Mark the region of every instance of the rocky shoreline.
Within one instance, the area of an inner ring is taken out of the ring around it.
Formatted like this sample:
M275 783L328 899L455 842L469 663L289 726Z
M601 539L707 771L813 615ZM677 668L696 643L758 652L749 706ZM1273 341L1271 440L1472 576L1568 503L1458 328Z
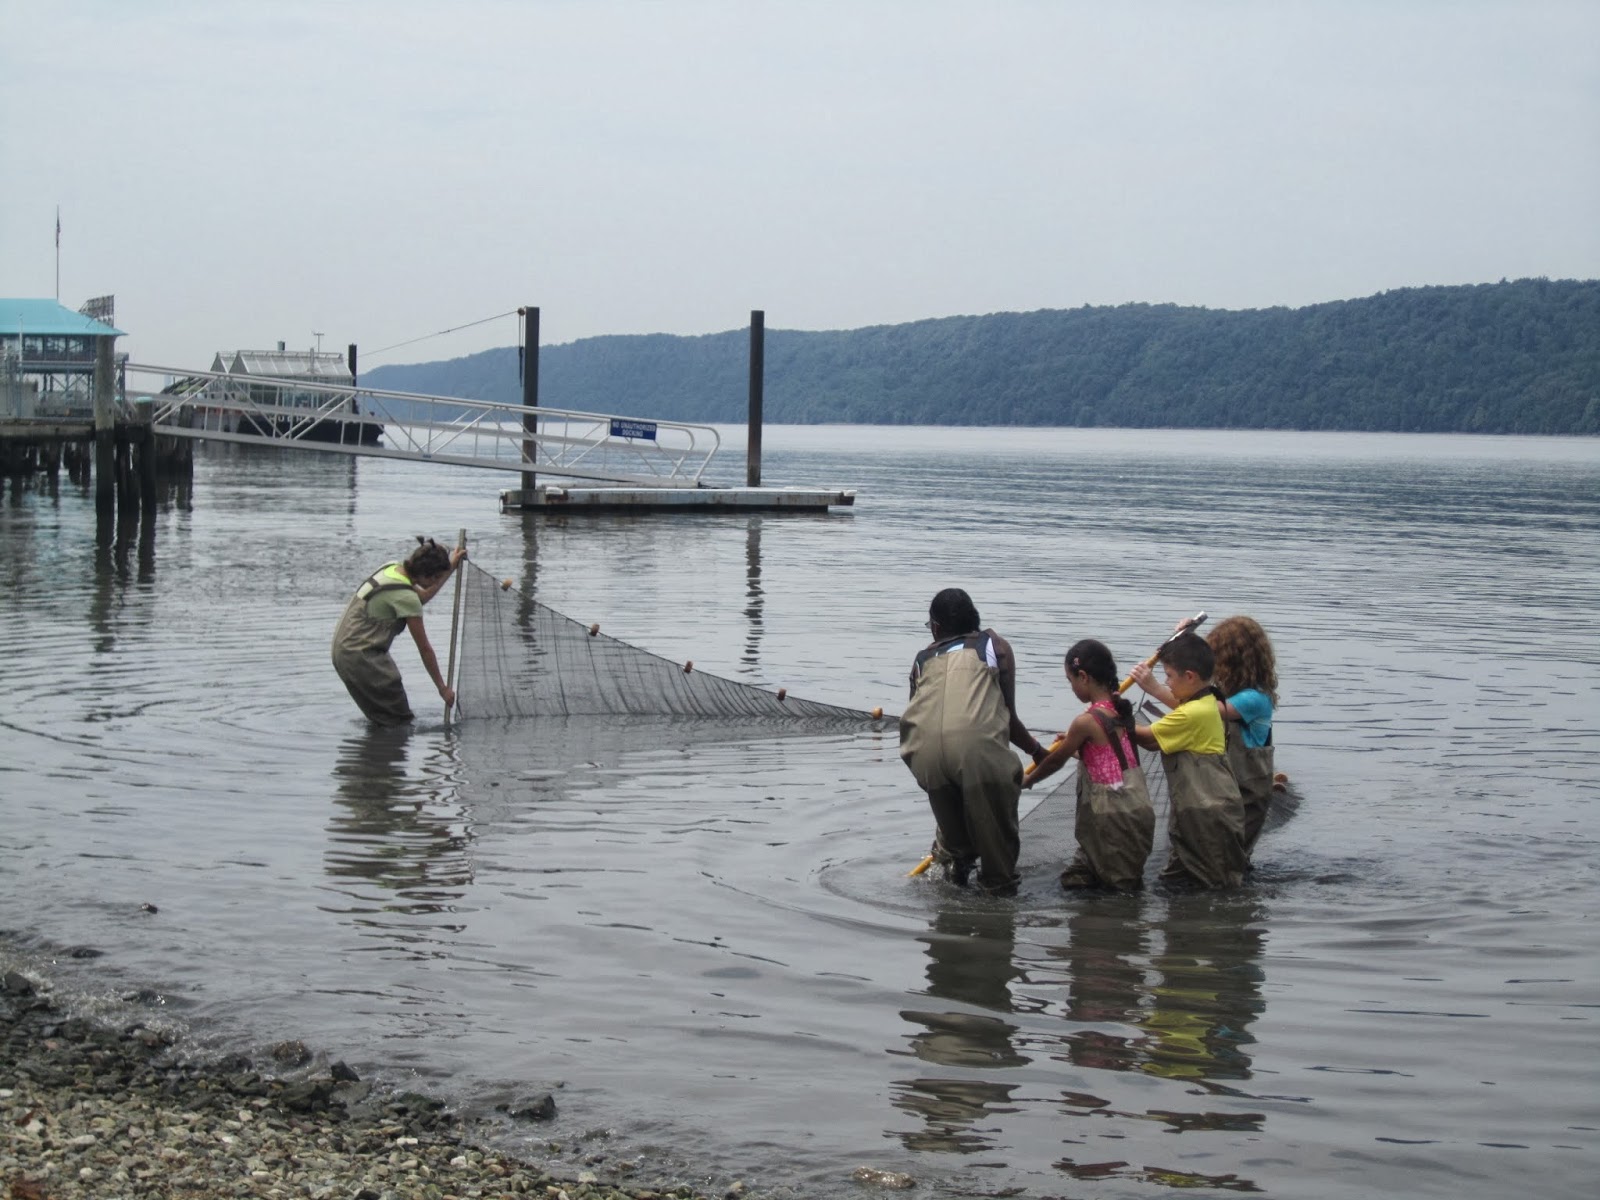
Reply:
M239 1054L197 1063L178 1054L172 1033L136 1019L106 1023L67 1014L52 1000L47 983L11 970L0 983L0 1200L132 1200L136 1198L304 1198L308 1200L485 1200L535 1196L555 1200L708 1200L692 1186L601 1180L593 1170L563 1180L529 1163L472 1143L469 1129L437 1100L415 1093L379 1094L340 1062L324 1072L296 1079L274 1078L273 1069L302 1066L311 1057L299 1043L284 1043L274 1051L275 1064L257 1064ZM554 1100L542 1095L508 1112L508 1118L538 1120L554 1114ZM736 1182L726 1196L744 1192Z

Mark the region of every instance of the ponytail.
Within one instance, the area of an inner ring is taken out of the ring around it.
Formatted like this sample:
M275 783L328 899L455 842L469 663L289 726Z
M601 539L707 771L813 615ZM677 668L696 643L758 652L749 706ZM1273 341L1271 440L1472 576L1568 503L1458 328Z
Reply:
M1082 672L1109 692L1117 715L1117 721L1131 736L1134 725L1134 711L1131 702L1119 692L1119 680L1115 661L1108 647L1094 639L1085 639L1076 643L1066 652L1065 661L1068 673Z
M417 536L418 548L412 552L403 565L406 574L413 582L450 573L451 564L449 552L430 537Z

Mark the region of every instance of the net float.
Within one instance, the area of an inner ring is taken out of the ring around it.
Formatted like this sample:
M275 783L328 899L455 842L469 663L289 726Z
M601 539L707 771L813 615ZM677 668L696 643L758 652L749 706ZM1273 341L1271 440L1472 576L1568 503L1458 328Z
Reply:
M588 629L588 635L592 637L597 636L600 629L599 623L592 623Z
M785 700L787 693L786 688L779 688L777 692L777 699L781 702Z
M501 581L500 586L502 590L509 590L513 585L513 580L510 578L506 578Z
M883 714L883 710L881 706L872 708L870 715L873 720L880 719Z
M692 660L690 660L685 662L682 668L685 674L692 672L694 664Z

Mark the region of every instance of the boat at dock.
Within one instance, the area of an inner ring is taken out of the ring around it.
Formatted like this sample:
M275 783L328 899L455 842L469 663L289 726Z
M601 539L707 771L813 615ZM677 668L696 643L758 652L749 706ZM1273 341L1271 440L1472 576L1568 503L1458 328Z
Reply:
M354 346L348 360L337 352L289 351L281 341L275 350L239 350L215 355L209 376L177 379L164 390L168 394L193 395L197 422L201 427L292 440L374 447L380 445L384 425L363 415L355 389ZM348 395L334 396L334 390L348 389Z

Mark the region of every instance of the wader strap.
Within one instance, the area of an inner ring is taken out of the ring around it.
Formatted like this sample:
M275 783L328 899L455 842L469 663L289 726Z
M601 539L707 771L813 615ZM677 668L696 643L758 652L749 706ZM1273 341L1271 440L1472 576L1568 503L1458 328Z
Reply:
M987 645L990 639L988 634L979 631L946 639L929 646L919 652L914 661L914 673L920 677L924 664L932 658L968 647L978 653L980 660L987 664L988 660Z
M374 573L357 589L356 596L363 600L368 600L373 596L382 592L393 590L408 589L415 590L413 585L409 583L387 582L380 582L379 577L387 566Z
M1092 707L1088 711L1101 726L1123 772L1129 771L1129 764L1124 754L1118 732L1125 728L1126 722L1118 716L1114 716L1102 708Z

